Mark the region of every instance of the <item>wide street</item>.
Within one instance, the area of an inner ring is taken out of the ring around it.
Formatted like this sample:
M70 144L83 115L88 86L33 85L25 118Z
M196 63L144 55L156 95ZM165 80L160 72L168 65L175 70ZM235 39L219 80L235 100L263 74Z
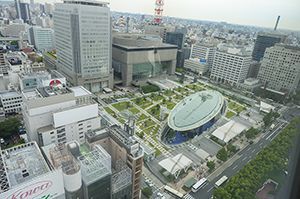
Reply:
M194 193L190 193L194 198L201 199L207 199L211 197L213 192L215 182L225 175L230 178L234 175L240 170L252 159L267 145L278 135L282 128L284 128L287 124L287 122L281 120L277 120L279 121L275 122L275 127L271 130L266 130L266 131L261 138L261 139L251 145L249 145L239 152L230 160L228 160L229 164L226 169L226 165L224 165L219 168L215 171L209 176L207 177L209 182L201 189L198 192Z

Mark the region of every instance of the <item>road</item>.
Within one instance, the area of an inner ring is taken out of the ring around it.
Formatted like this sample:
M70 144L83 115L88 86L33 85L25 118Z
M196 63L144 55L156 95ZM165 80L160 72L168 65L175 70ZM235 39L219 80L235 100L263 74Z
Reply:
M240 170L252 159L266 146L278 135L282 128L284 128L287 124L288 123L282 120L277 120L279 121L275 122L275 126L272 130L268 129L261 138L258 142L254 143L253 144L246 147L241 151L236 154L234 161L226 168L222 166L209 176L207 177L210 181L201 189L198 192L194 193L190 193L194 198L201 199L207 199L211 197L213 192L215 182L225 175L229 178L236 174L239 170Z

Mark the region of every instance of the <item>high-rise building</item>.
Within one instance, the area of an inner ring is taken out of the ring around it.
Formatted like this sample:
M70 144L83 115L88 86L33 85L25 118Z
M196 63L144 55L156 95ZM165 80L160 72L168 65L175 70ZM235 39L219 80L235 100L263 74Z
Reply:
M172 44L178 46L178 49L182 49L184 45L184 35L183 33L175 32L167 32L166 37L166 42L164 43Z
M250 64L251 60L251 52L248 50L242 47L234 47L223 45L218 47L215 54L211 71L211 73L210 77L215 80L219 82L227 83L233 85L237 85L242 82L246 79Z
M141 180L142 176L143 160L144 154L143 149L131 133L122 129L122 128L116 125L113 125L106 129L98 130L87 132L86 137L87 143L91 146L97 145L101 145L111 156L112 162L112 166L118 171L126 171L119 168L129 168L126 175L122 177L125 174L119 173L118 175L114 175L113 179L114 185L112 189L112 194L114 199L125 198L140 199ZM131 175L129 176L127 175L131 169Z
M17 18L20 19L21 19L26 23L30 23L31 17L30 13L29 4L27 3L23 3L19 1L21 0L15 0L15 6L17 14Z
M8 72L8 67L6 63L5 62L4 53L5 55L6 51L3 47L0 46L0 74L7 74Z
M34 45L35 49L38 51L42 52L50 50L53 50L54 46L54 32L52 29L48 28L44 28L36 26L34 26L29 28L29 40L31 45Z
M260 69L258 73L258 77L265 87L277 91L282 92L286 94L292 94L296 90L299 83L300 77L300 48L281 44L277 44L274 46L266 49L266 51L261 63Z
M107 3L90 0L65 0L64 3L55 4L55 10L53 16L54 22L55 38L57 53L57 68L67 79L72 85L81 85L83 86L92 92L98 92L107 87L112 88L113 84L113 76L111 66L111 24L110 9Z
M260 33L258 33L253 51L252 53L252 57L255 61L259 61L263 58L266 48L272 47L273 46L277 43L283 42L285 40L286 36L277 32L268 33L262 32Z
M101 127L100 121L101 119L98 114L98 103L93 102L91 93L83 87L74 87L70 88L66 87L57 79L53 79L49 81L49 86L23 92L23 114L24 122L28 137L30 141L37 141L40 146L44 146L53 143L64 143L75 140L83 144L85 140L84 133Z
M157 35L161 37L163 41L163 42L167 42L166 41L167 32L173 32L175 31L175 27L171 26L159 25L147 25L143 28L145 29L145 34L153 35Z

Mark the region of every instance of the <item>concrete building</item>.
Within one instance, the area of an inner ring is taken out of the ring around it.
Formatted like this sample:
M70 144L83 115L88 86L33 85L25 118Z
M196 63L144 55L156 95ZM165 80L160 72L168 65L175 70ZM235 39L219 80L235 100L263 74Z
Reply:
M175 31L175 27L171 26L159 25L153 25L149 24L144 27L145 31L145 34L154 35L160 36L160 38L164 41L162 42L166 42L167 31L168 32L173 32Z
M27 90L33 90L37 88L40 88L50 86L53 84L57 84L57 83L61 84L66 85L66 78L57 71L53 70L49 72L45 71L35 72L24 73L20 73L18 74L19 76L20 90L22 91Z
M92 101L92 97L93 95L86 89L82 87L76 87L68 88L58 82L47 87L39 88L35 90L22 92L24 105L23 108L23 115L25 127L26 128L29 140L33 141L37 141L40 146L47 145L53 143L64 143L75 140L80 143L84 143L84 134L87 132L101 127L100 120L101 119L98 114L98 104Z
M252 56L252 58L256 61L261 61L262 57L263 58L266 48L272 47L273 46L277 43L281 43L282 42L286 39L286 35L281 34L277 32L271 32L267 33L265 32L262 32L258 33L253 51Z
M201 62L201 60L197 59L188 59L186 60L185 61L184 68L198 75L202 75L208 71L208 64L205 62Z
M200 59L203 63L205 60L209 68L210 71L213 63L214 57L217 48L217 44L220 42L215 41L213 42L200 42L192 45L191 50L191 58L193 58Z
M294 91L296 91L300 78L300 48L281 44L276 44L274 47L267 48L264 56L261 62L261 66L258 74L258 78L266 88L281 92L288 94L293 94Z
M175 72L176 62L177 46L163 43L161 41L157 36L144 35L130 34L118 34L113 36L113 66L116 78L120 78L125 86L129 85L134 81L143 81L149 79L147 78L156 77L163 74L174 74Z
M6 52L6 50L2 47L0 45L0 74L7 74L8 67L5 61L4 55Z
M53 170L44 158L42 153L38 146L35 142L30 142L25 144L19 145L5 150L1 150L0 157L0 198L39 198L49 196L54 196L58 199L64 199L65 197L64 183L63 176L61 170Z
M112 163L113 167L116 168L118 162L123 162L128 166L131 171L131 182L129 185L127 181L123 181L119 177L119 183L121 189L129 190L125 188L127 187L131 189L131 195L129 196L130 192L124 195L118 195L121 194L117 186L113 188L113 195L119 196L113 198L126 198L139 199L140 197L141 183L143 163L143 159L144 153L142 148L139 143L134 139L133 135L122 129L118 125L113 125L106 129L93 131L86 134L87 143L91 146L99 144L111 155Z
M238 86L245 90L252 92L256 89L257 89L261 86L261 82L257 79L253 78L249 78L245 79L243 83Z
M55 4L55 10L53 16L54 22L55 38L57 53L57 68L67 79L72 85L81 85L83 86L92 92L98 92L103 90L103 88L112 88L113 84L113 80L111 64L111 27L110 10L107 3L99 2L91 0L80 1L72 0L65 0L64 3L59 3Z
M26 28L27 28L28 24L11 23L7 25L6 26L5 24L1 30L1 34L5 37L13 37L17 39L15 40L19 40L19 37L21 32L25 32Z
M46 51L53 50L54 46L54 32L52 29L48 28L44 28L36 26L33 26L29 28L29 38L30 44L34 46L36 50L42 52Z
M8 92L4 92L0 93L0 101L2 106L5 113L5 114L16 113L20 113L22 109L22 103L23 105L22 96L19 92L15 91L6 91Z
M212 67L211 72L210 78L214 79L216 81L226 83L233 85L237 85L238 83L242 83L247 77L248 72L251 60L251 53L248 49L241 47L235 47L224 45L218 47L218 49L215 54Z
M20 0L15 0L15 6L17 14L17 18L20 19L21 19L26 23L30 23L31 18L29 5L28 3L20 2Z

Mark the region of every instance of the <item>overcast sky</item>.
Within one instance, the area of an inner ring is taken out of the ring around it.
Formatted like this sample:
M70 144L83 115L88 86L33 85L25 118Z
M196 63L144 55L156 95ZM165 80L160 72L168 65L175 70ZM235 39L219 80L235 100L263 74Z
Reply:
M281 20L278 28L300 30L300 0L165 0L164 15L185 18L216 21L225 21L231 23L269 27L274 27L275 22L278 15L281 15ZM154 4L155 0L103 0L111 2L111 10L127 12L153 14L154 12ZM45 2L45 0L34 0L41 2ZM47 0L47 2L51 1L53 2L58 0Z

